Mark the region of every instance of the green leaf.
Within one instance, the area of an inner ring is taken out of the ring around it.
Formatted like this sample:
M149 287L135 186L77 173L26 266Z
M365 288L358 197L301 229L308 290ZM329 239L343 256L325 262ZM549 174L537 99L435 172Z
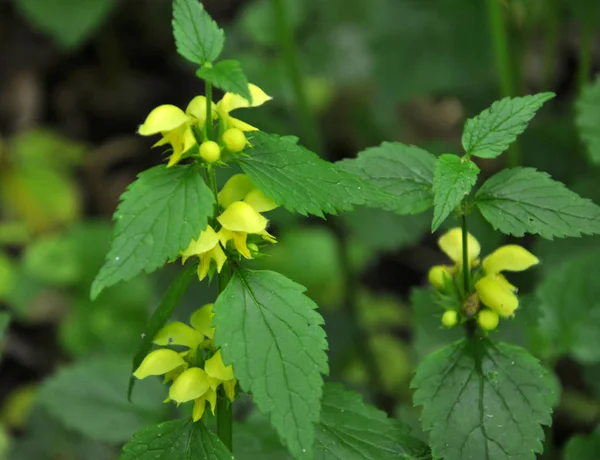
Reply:
M325 386L323 395L321 417L317 430L315 449L315 460L335 459L354 460L388 460L402 459L406 460L431 458L428 447L410 436L407 428L397 421L387 418L386 414L371 406L365 404L361 396L357 393L345 390L342 385L329 383Z
M132 440L124 446L120 460L231 460L233 457L227 448L214 433L201 422L194 423L190 420L173 420L149 427L136 432Z
M384 142L381 146L369 148L358 154L358 158L339 162L343 169L356 174L366 182L393 196L394 200L389 207L385 205L385 209L392 210L400 214L412 214L424 211L433 205L433 197L432 186L436 158L431 153L414 146L409 146L399 143Z
M165 394L165 389L157 379L141 382L135 403L129 403L126 398L127 377L130 373L129 358L109 356L80 361L63 368L44 382L39 390L38 402L67 427L92 439L116 443L128 441L135 431L145 426L159 422L164 418L166 407L162 404Z
M422 406L421 422L424 430L430 431L430 441L433 457L448 460L461 460L467 458L486 460L534 460L537 453L542 452L544 434L542 426L551 424L551 406L555 399L556 386L548 371L530 354L522 348L502 343L494 343L486 339L467 340L463 339L428 356L419 366L411 386L415 389L414 404Z
M312 458L315 431L314 425L319 419L323 380L322 374L328 373L327 356L325 352L327 345L322 318L315 310L317 305L303 294L305 288L275 272L243 270L236 272L224 291L219 296L214 307L215 345L221 347L224 363L233 365L236 377L244 391L252 393L254 402L261 411L268 416L283 442L295 458Z
M536 296L539 300L541 312L540 331L551 345L552 354L555 358L567 354L583 363L588 363L600 362L600 284L597 276L600 257L600 251L596 250L576 257L565 262L548 273L536 291Z
M596 164L600 164L600 77L598 77L593 84L585 86L581 95L577 101L577 114L576 121L581 139L586 144L588 153L591 161Z
M566 188L564 184L553 180L549 175L531 168L522 167L502 170L486 181L476 194L476 204L485 218L495 228L506 234L522 237L525 233L538 234L545 238L575 236L600 233L600 208L590 200L583 198Z
M115 0L96 0L89 2L83 2L79 0L16 0L16 5L18 9L31 23L34 27L47 34L59 45L64 49L71 50L79 46L96 31L103 21L107 17L115 3Z
M214 61L220 54L223 48L225 38L223 30L219 28L217 24L205 10L203 4L198 0L175 0L173 4L173 32L178 52L181 56L190 61L202 65Z
M432 225L432 232L434 232L439 226L460 204L465 196L470 193L477 180L478 175L480 171L476 164L471 161L467 158L461 158L455 155L445 154L439 157L435 167L433 183L434 203L434 215Z
M546 92L528 96L502 99L493 103L492 106L475 117L468 120L465 125L462 140L463 147L468 154L483 158L495 158L508 149L509 145L526 129L528 123L547 100L555 97L554 93Z
M214 86L226 92L231 92L240 95L252 103L252 97L248 85L248 80L242 69L240 62L236 60L226 60L218 62L214 65L205 65L199 69L196 73L198 77L210 83Z
M323 160L314 153L297 144L297 138L289 136L283 137L260 132L253 132L249 140L254 147L245 151L246 155L239 158L239 162L243 170L262 192L278 204L293 212L305 215L312 214L323 217L323 212L334 214L339 210L351 210L353 205L371 203L379 206L378 200L394 200L391 196L375 189L355 176L340 169L336 165Z
M114 216L115 224L111 246L104 265L93 282L90 295L94 300L104 288L129 279L143 271L147 274L164 265L169 259L173 259L207 226L209 217L213 212L214 196L205 183L198 168L193 165L187 166L176 166L169 168L161 165L140 173L137 180L131 184L121 197L121 202Z
M196 272L196 265L190 263L171 284L162 299L159 305L149 319L142 337L142 341L133 359L132 373L138 368L153 346L153 340L157 333L166 323L170 318L175 308L180 302ZM131 374L128 389L128 397L130 400L136 379Z
M600 458L600 429L597 428L594 432L588 435L578 435L571 438L566 445L563 456L563 460L574 460L595 459Z

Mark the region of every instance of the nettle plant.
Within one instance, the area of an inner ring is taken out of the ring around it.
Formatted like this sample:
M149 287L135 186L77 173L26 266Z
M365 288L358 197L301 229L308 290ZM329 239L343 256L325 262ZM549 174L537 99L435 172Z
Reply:
M600 208L534 168L504 169L474 190L480 172L472 157L491 159L504 153L552 93L503 99L466 123L462 140L465 154L435 156L417 147L388 142L334 165L299 145L296 137L267 134L232 116L237 109L259 107L271 98L257 86L249 84L237 60L217 61L224 44L224 33L196 0L174 0L173 27L177 49L184 58L201 66L196 75L205 81L205 95L193 98L185 110L166 104L153 109L139 129L139 135L160 137L156 145L168 148L169 162L140 173L124 194L116 213L111 249L91 288L93 299L105 288L180 260L186 265L150 318L133 365L130 395L136 380L161 375L170 392L166 401L178 404L189 417L142 429L123 449L122 459L228 459L232 458L232 403L243 393L250 395L255 406L267 417L293 459L369 459L426 458L529 459L542 450L543 425L549 425L558 390L551 373L523 348L495 341L493 333L501 319L519 314L516 290L502 272L521 271L538 264L538 258L517 244L500 247L480 261L478 241L468 233L468 214L476 210L500 232L518 237L530 232L548 238L600 233ZM465 338L429 355L418 367L413 383L415 404L422 406L422 426L429 434L429 447L411 437L403 425L363 402L360 396L334 383L323 383L328 372L327 343L321 315L303 287L276 272L248 269L245 264L277 241L264 214L280 206L299 214L321 216L351 210L354 205L377 207L401 214L414 214L434 207L432 232L454 212L463 224L440 237L439 244L453 264L433 267L429 275L444 327L464 326ZM203 282L217 281L219 293L213 304L201 306L186 323L168 320L194 277ZM219 190L217 174L237 164L244 174L234 174ZM212 101L213 86L226 92L216 104Z

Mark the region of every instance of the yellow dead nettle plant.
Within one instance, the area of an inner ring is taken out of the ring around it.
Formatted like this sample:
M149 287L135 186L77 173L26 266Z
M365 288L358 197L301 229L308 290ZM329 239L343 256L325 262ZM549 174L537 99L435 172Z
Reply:
M152 110L138 130L139 134L143 136L162 135L162 137L153 147L170 144L172 149L167 167L170 167L178 163L185 154L198 144L197 135L203 132L206 120L207 99L203 96L198 96L191 100L185 111L173 105L167 104L159 106ZM252 131L258 129L230 115L232 111L242 108L258 107L272 98L254 84L249 84L249 89L252 96L252 102L234 93L226 93L217 104L211 101L213 122L220 118L223 126L222 144L234 154L240 151L248 144L242 131ZM196 135L193 129L197 128ZM201 142L207 139L200 139ZM216 157L213 153L212 158Z
M232 402L235 398L235 390L237 382L234 375L232 365L225 366L222 359L220 350L216 350L204 363L203 367L197 366L197 354L199 349L210 351L214 349L213 339L215 330L210 325L213 315L213 304L207 304L195 312L190 319L191 326L181 322L173 322L166 325L157 333L154 339L155 344L160 346L179 345L189 349L179 353L174 350L166 348L160 348L149 353L134 373L135 378L142 379L150 376L165 375L164 383L173 382L169 390L169 395L165 402L173 401L179 404L194 400L193 415L194 422L199 420L204 413L207 401L214 415L219 386L223 388L224 395Z

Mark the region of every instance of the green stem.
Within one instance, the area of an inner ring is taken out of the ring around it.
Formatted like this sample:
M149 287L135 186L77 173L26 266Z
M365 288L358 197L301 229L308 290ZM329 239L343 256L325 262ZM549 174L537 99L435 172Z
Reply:
M212 84L205 80L205 86L206 108L206 135L208 140L213 140L214 134L213 124L212 119Z
M464 293L465 297L469 295L470 287L470 266L468 256L468 234L466 214L462 214L462 265L463 273Z
M591 68L592 51L592 47L594 35L594 18L592 14L588 14L583 24L582 31L581 44L579 58L578 81L578 87L580 93L589 80Z
M545 33L544 51L543 84L543 89L550 89L554 86L555 80L554 73L555 65L555 61L558 54L557 50L559 42L559 32L560 22L559 15L560 11L559 6L559 0L547 0L547 14L545 24L546 28Z
M515 70L511 58L507 29L503 16L500 0L487 0L488 16L491 32L491 36L497 68L500 74L500 82L502 97L509 97L516 96ZM508 151L508 163L509 167L514 167L520 165L520 150L517 140Z
M233 453L232 444L232 405L228 399L223 394L218 396L216 412L217 422L217 432L218 436L225 446Z
M308 103L300 66L297 47L294 41L293 31L285 0L272 0L277 27L278 39L288 75L292 84L295 97L301 132L305 139L305 144L310 148L322 154L322 146L318 127L315 116Z

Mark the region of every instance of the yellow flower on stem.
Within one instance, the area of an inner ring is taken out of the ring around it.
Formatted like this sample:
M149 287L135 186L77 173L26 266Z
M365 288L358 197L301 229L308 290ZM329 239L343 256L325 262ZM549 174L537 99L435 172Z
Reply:
M226 93L223 97L217 104L216 109L219 115L222 117L225 129L236 128L242 131L254 131L258 129L240 120L230 116L230 112L237 109L242 108L257 107L272 99L272 98L256 85L250 84L248 87L252 97L252 102L239 95L232 93Z
M184 264L188 258L192 256L198 256L200 260L198 268L198 277L201 282L207 276L212 262L214 259L218 273L220 273L227 257L219 244L219 237L212 227L208 226L205 230L201 232L197 240L193 240L185 251L181 252L182 260Z
M191 128L192 118L176 106L167 104L159 106L150 112L143 124L138 128L138 133L143 136L149 136L161 133L163 137L152 147L161 146L167 144L171 144L173 151L169 159L168 168L179 162L183 154L192 148L197 143Z
M214 338L214 334L215 328L211 326L211 322L214 316L213 308L214 304L210 303L205 305L193 313L190 319L190 322L193 328L201 334L202 336L207 337L212 340Z
M458 273L462 266L462 261L463 257L462 250L462 229L457 227L448 231L438 239L438 245L443 252L455 263L451 266L447 265L437 265L432 267L428 274L429 281L437 290L442 291L446 285L446 280L450 280L454 274ZM467 255L469 263L471 267L476 266L479 262L478 258L481 249L478 241L469 233L467 237L468 254Z
M209 378L205 371L197 367L193 367L186 370L177 377L173 383L169 391L169 398L179 404L194 400L201 397L209 390L210 386Z
M133 374L137 379L143 379L149 376L155 376L162 375L180 368L182 369L188 366L187 364L180 354L173 350L167 349L158 349L148 354Z
M485 258L482 264L485 276L478 281L475 285L476 290L482 303L502 317L508 317L513 316L518 306L518 299L516 295L517 289L515 286L508 282L501 272L504 271L523 271L539 263L539 259L524 248L517 245L507 245L499 248Z

